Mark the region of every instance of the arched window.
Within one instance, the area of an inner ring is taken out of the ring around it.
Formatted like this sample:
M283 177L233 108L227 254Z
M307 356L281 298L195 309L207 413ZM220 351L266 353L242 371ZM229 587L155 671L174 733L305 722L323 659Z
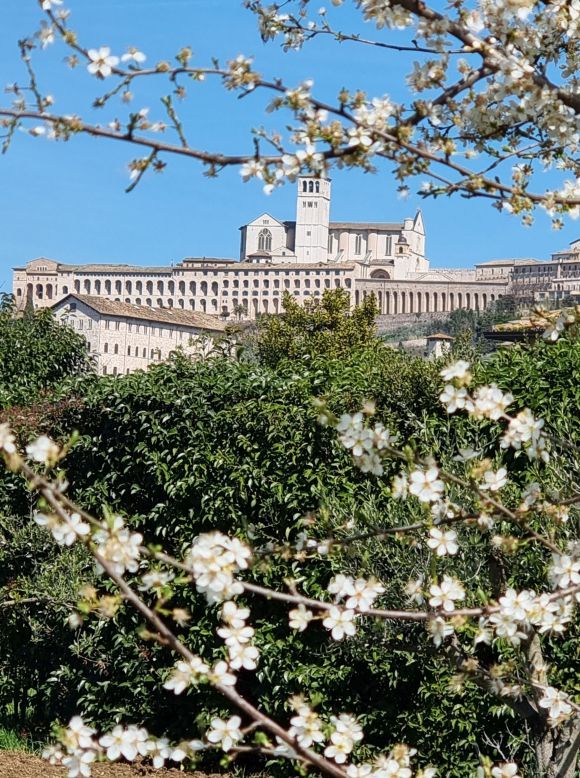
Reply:
M267 229L263 229L259 234L258 249L262 251L271 251L272 245L272 236L271 232Z
M302 188L303 192L307 192L307 182L305 179L303 182Z
M309 181L309 193L313 193L314 191L314 183L313 181Z
M315 186L316 193L319 193L320 191L320 182L318 181L316 181Z

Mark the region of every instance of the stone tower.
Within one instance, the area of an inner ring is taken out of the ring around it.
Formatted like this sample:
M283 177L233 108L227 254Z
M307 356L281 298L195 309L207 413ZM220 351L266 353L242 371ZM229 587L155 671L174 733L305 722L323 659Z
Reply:
M296 225L295 234L295 251L297 263L319 263L328 261L328 250L331 183L329 179L309 176L300 176L298 180Z

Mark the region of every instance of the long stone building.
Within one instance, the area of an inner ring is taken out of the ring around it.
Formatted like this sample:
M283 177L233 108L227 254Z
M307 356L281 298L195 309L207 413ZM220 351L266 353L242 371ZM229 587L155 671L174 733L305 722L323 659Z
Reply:
M303 176L297 180L296 215L295 221L281 221L266 212L241 228L240 260L191 257L171 266L147 267L105 264L66 264L46 258L37 258L14 270L13 292L19 305L50 306L70 294L96 296L119 302L151 308L163 308L205 313L220 317L253 318L262 313L280 313L283 294L287 291L300 302L321 296L325 289L341 287L349 293L353 305L374 292L381 312L387 315L446 312L460 308L481 309L507 292L509 277L481 274L475 270L431 270L425 252L425 232L421 211L401 222L330 222L331 180Z
M227 325L218 318L198 312L172 309L152 308L86 295L69 294L53 306L56 318L85 336L90 354L94 357L98 373L116 375L146 368L149 364L166 359L170 353L180 349L189 354L197 354L205 348L205 339L223 335Z

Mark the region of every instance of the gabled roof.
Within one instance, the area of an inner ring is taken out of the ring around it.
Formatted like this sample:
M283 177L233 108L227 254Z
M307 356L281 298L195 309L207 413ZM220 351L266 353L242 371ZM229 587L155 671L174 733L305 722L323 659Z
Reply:
M165 323L180 326L223 332L226 328L226 324L217 317L205 313L172 308L157 308L110 300L102 297L77 294L70 294L50 307L54 310L78 300L103 316L132 319L137 319L145 321Z
M241 230L249 226L254 225L258 223L265 217L266 217L277 225L283 227L284 223L280 221L267 212L264 212L259 216L248 223L243 225L239 228ZM262 225L266 228L272 225Z

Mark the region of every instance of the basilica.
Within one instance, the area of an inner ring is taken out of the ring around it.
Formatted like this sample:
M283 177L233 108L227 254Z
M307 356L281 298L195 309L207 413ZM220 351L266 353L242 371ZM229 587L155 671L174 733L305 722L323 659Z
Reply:
M252 319L261 314L281 313L283 293L288 292L303 304L307 299L320 297L326 289L340 287L347 291L353 305L373 292L382 315L442 313L461 308L482 309L506 292L510 278L502 273L483 273L475 269L430 269L425 250L425 231L421 211L401 222L334 222L330 220L331 202L331 180L302 176L297 179L295 220L282 220L266 212L240 228L240 259L203 257L188 257L175 264L144 267L119 264L68 264L45 258L33 259L24 266L14 268L13 290L18 306L53 307L70 295L101 298L146 309L168 309L214 315L224 321L229 318Z

